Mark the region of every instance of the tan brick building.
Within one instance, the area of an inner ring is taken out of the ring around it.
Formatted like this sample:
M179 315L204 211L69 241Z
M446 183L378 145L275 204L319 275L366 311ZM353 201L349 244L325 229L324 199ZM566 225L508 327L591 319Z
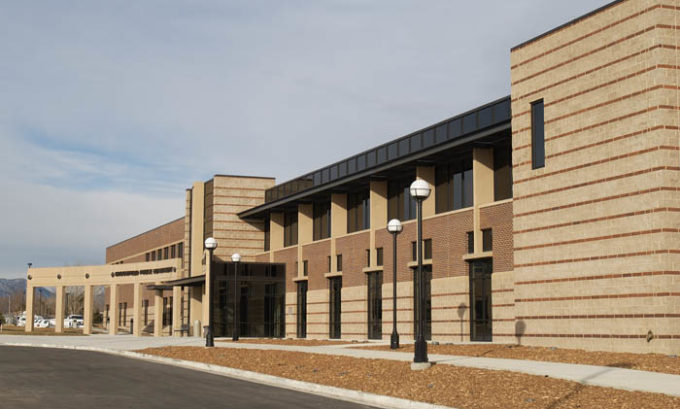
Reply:
M180 267L169 280L152 282L146 293L125 282L110 299L118 304L142 295L152 301L173 298L154 310L172 317L167 332L210 320L218 336L228 336L238 315L241 335L361 339L389 339L392 329L393 237L386 230L388 219L399 218L404 228L397 240L397 329L403 339L413 339L416 209L407 187L417 178L427 181L433 193L423 202L426 336L438 341L480 341L624 351L680 353L680 81L680 0L627 0L615 2L511 49L511 95L432 125L277 186L273 179L218 175L187 190L185 217L107 248L107 263L152 263L177 258ZM219 242L208 270L203 241L212 236ZM240 268L229 260L234 252L244 257ZM28 274L53 275L56 270L32 269ZM231 283L238 268L238 298Z

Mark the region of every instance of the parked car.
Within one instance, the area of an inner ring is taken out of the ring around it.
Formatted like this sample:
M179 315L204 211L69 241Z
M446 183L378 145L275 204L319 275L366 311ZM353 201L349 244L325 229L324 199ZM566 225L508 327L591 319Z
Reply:
M35 325L36 328L49 328L53 326L54 325L51 325L50 321L46 319L41 319L36 322Z
M84 324L84 320L82 315L69 315L64 321L64 327L67 328L82 328Z

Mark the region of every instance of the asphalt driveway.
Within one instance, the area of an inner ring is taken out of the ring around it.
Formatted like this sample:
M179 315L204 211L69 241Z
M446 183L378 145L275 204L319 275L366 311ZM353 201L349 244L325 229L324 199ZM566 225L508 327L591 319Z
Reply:
M83 409L88 408L164 408L196 409L201 408L315 408L344 409L367 408L366 406L334 400L318 396L241 381L216 375L95 352L40 348L0 346L0 408L16 409L55 408Z

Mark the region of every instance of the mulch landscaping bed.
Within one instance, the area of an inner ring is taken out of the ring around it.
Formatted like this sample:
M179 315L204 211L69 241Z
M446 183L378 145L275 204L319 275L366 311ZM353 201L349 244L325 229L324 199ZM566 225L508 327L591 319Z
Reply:
M436 365L426 371L412 371L408 362L356 358L284 351L249 350L226 348L175 347L145 349L138 352L172 358L201 362L327 385L466 409L506 408L542 408L546 409L571 408L680 408L680 399L658 394L625 391L608 388L581 385L575 382L503 371L495 371Z
M62 333L56 333L53 328L34 328L32 332L25 332L24 327L11 326L3 325L0 335L27 335L29 336L33 335L48 336L52 335L57 336L87 336L82 333L82 329L64 328Z
M319 340L292 339L270 338L263 338L261 339L240 339L239 341L235 342L231 340L217 340L217 342L243 343L258 344L290 345L293 346L316 346L339 345L344 345L356 343L360 343L355 341L341 341Z
M615 367L657 372L680 375L680 359L676 356L657 354L644 354L601 352L567 349L492 344L484 345L428 345L428 353L435 354L458 355L480 357L516 359L568 363ZM403 345L396 351L403 352L413 352L413 344ZM390 350L389 346L358 347L365 349Z

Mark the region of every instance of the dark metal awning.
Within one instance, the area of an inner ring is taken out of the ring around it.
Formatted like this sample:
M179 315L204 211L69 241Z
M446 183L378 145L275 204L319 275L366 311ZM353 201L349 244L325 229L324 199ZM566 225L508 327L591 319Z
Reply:
M202 286L205 282L205 275L200 275L198 276L194 276L163 282L162 285L156 286L150 286L147 288L155 289L151 287L163 287L164 290L167 286L167 289L172 289L172 287L181 286L181 287L190 286Z

